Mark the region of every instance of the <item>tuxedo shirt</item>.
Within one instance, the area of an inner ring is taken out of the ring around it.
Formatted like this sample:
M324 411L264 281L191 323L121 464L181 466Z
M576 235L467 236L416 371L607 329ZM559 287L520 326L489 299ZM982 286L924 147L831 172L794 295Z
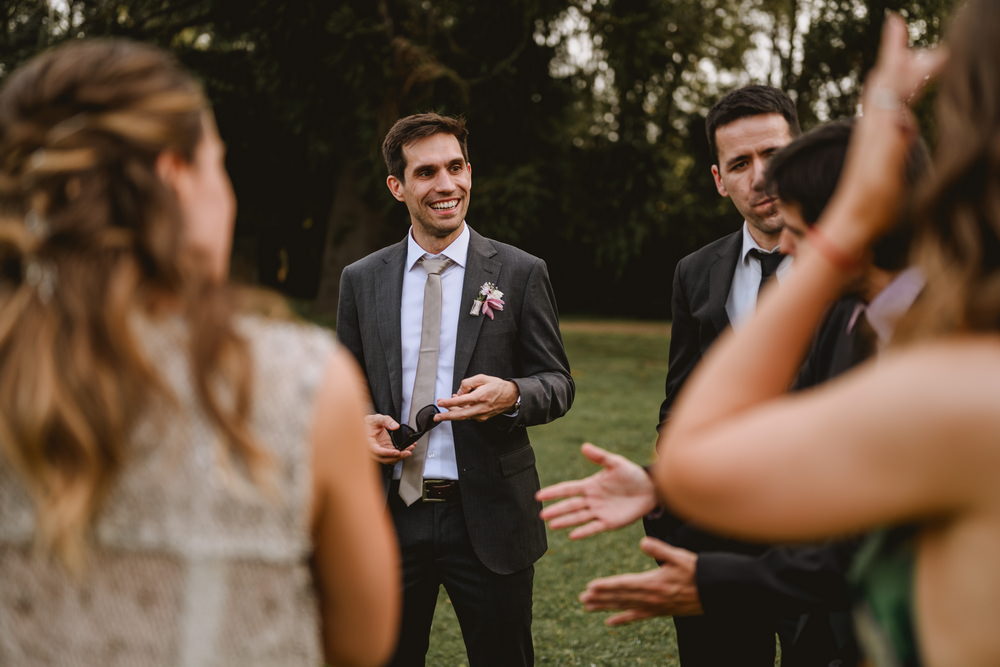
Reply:
M726 312L733 327L738 327L755 311L761 276L761 263L759 259L750 257L750 251L754 249L766 254L779 253L778 247L769 252L760 247L749 232L748 223L744 222L742 228L742 237L741 260L736 263L732 278L732 283L726 304ZM775 277L781 282L791 268L793 258L787 255L781 262L775 272Z

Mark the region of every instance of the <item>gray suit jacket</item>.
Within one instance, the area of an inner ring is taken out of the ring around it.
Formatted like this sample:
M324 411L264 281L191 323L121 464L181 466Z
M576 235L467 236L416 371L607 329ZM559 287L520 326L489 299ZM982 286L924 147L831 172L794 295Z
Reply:
M453 426L463 508L470 539L478 558L490 569L502 575L524 569L544 553L546 546L544 523L537 517L541 506L533 497L539 486L534 454L525 427L547 422L566 414L576 392L560 335L555 300L544 261L514 247L480 236L472 228L458 324L453 391L457 390L462 379L479 373L510 379L520 387L521 405L516 417L497 416L485 422L457 421ZM367 378L375 411L402 422L401 297L407 242L405 236L400 242L376 252L346 267L342 275L337 325L337 337L354 354ZM504 294L505 310L495 312L495 319L468 314L472 303L484 282L494 282ZM387 484L392 467L383 466Z

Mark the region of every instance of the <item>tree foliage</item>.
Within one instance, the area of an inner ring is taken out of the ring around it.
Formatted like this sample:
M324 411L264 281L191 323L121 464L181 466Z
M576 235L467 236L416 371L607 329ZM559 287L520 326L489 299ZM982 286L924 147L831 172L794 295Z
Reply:
M391 123L402 114L431 110L467 116L476 184L468 221L479 231L516 244L547 259L563 310L666 317L671 270L675 260L739 224L736 212L714 192L702 119L707 108L727 89L750 82L769 82L791 92L805 124L854 113L860 81L872 63L885 9L899 10L910 20L917 42L937 40L953 0L513 0L503 3L442 0L8 0L0 5L0 77L40 49L68 38L115 35L150 41L170 49L204 81L229 148L228 163L240 202L234 272L301 298L316 298L320 309L333 309L342 266L404 234L406 211L387 195L378 144Z

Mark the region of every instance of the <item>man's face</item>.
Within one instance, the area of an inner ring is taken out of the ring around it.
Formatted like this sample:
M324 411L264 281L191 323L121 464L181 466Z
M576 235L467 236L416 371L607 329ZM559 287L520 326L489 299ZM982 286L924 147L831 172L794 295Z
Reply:
M803 242L809 227L801 215L801 208L797 203L778 201L779 214L783 222L779 240L779 244L783 254L795 256L799 245Z
M776 244L782 227L782 223L776 200L767 195L763 188L765 171L769 159L792 139L788 123L781 114L772 113L744 117L716 129L717 164L712 166L712 172L719 195L731 198L735 206L748 222L751 234L762 247L769 249Z
M393 196L406 204L416 234L438 239L446 238L460 230L468 209L472 183L471 166L464 158L457 137L446 133L438 133L415 141L402 147L406 165L403 182L391 174L387 179L387 184Z

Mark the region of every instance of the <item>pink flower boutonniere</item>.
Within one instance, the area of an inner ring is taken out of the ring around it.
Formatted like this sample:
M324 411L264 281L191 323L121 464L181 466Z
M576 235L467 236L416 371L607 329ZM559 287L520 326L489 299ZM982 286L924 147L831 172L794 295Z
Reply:
M470 315L477 316L482 312L492 320L494 317L494 310L501 311L504 309L503 292L499 291L494 283L488 282L481 286L478 294L473 303Z

